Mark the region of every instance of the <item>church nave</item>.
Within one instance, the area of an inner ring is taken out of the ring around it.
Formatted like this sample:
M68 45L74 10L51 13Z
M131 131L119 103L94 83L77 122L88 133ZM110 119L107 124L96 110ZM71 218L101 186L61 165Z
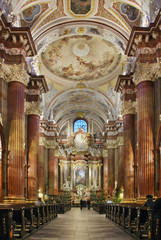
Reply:
M89 210L85 209L81 210L78 208L73 208L64 214L58 215L58 217L42 228L31 236L26 239L29 240L81 240L79 239L88 240L125 240L134 239L127 234L117 226L103 215L99 214L93 210Z

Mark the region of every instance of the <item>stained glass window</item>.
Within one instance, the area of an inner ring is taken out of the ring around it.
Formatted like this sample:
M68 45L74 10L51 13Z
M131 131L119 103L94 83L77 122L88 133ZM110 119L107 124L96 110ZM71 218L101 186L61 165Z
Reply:
M86 133L87 131L87 122L85 120L79 119L80 120L76 120L74 124L74 133L81 129L83 129Z

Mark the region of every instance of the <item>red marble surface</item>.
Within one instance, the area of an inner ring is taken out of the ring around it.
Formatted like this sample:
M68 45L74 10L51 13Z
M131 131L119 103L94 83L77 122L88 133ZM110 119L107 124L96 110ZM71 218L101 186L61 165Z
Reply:
M9 153L8 158L8 197L20 198L24 198L24 169L25 161L24 140L24 94L25 86L21 83L16 81L14 82L9 83L8 88L8 149Z
M28 199L36 200L37 199L38 185L37 180L38 170L37 172L38 166L39 140L39 117L40 116L31 114L32 115L28 115Z
M126 198L130 199L134 198L134 114L127 114L123 116L124 142L124 197L126 200Z
M138 110L137 126L139 128L137 129L138 135L138 179L139 185L138 187L139 197L144 197L148 194L150 194L154 195L154 144L153 140L154 124L154 95L153 82L151 81L143 81L145 82L140 82L137 87Z

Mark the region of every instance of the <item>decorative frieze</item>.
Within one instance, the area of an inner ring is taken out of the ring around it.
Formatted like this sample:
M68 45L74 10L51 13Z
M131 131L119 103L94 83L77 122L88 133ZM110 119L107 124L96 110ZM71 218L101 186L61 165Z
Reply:
M26 102L25 105L25 112L27 115L36 114L34 115L39 115L39 117L42 113L42 108L40 104L40 101L35 101L37 102L31 101L33 102Z
M56 147L56 141L54 140L47 140L46 138L42 137L40 137L39 140L39 145L41 145L45 147L47 149L55 149Z
M122 115L129 114L136 114L137 110L136 109L136 102L132 102L131 100L127 101L123 101L122 104L121 109L121 113Z

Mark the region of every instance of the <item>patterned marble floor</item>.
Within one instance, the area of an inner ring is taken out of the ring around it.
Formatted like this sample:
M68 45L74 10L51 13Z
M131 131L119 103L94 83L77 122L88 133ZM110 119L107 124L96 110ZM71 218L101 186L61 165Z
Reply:
M129 240L133 239L118 227L112 222L105 217L105 215L100 215L92 209L90 210L85 209L81 210L77 208L73 208L72 210L64 214L58 215L58 217L36 232L31 236L26 239L29 240L108 240Z

